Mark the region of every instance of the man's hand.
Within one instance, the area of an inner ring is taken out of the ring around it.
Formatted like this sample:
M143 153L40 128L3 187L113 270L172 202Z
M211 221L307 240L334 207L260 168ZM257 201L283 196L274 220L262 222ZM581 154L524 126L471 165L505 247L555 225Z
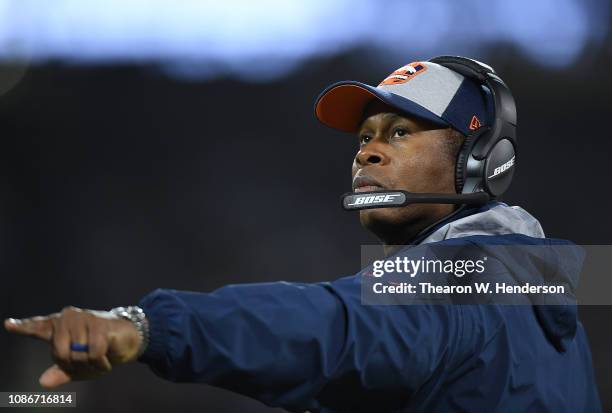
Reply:
M17 320L12 318L4 321L5 328L10 332L16 333L38 338L47 341L51 346L53 358L56 364L50 367L40 376L39 383L46 388L54 388L74 380L81 380L95 378L111 370L113 364L126 363L136 360L140 346L141 338L132 322L118 317L108 312L85 310L73 307L66 307L59 313ZM86 351L71 351L71 344L87 345Z

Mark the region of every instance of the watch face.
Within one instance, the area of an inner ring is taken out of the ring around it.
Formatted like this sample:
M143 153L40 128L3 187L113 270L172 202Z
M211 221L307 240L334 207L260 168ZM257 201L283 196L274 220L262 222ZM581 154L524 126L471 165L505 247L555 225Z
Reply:
M126 309L126 312L130 318L135 318L139 320L143 319L144 314L143 310L139 307L135 306L131 306Z
M128 313L126 308L124 307L122 307L112 308L111 312L118 316L123 318L127 318L129 317L129 313Z
M133 322L142 322L146 317L143 310L137 306L129 306L127 307L118 307L111 309L111 313L115 314L117 316L122 318L127 319Z

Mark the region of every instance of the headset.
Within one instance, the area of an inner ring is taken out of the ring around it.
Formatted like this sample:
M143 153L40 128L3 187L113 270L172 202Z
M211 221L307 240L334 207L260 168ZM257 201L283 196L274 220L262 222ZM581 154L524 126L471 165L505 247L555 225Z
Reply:
M428 193L414 193L398 190L390 191L386 190L356 193L348 193L342 196L342 206L346 211L376 208L399 207L417 203L430 203L472 205L481 205L503 194L510 186L514 173L517 147L516 126L516 107L514 99L509 89L502 79L496 74L493 68L479 61L459 56L439 56L428 60L446 67L487 87L491 94L494 107L493 121L491 125L478 127L467 135L457 157L455 173L455 184L456 194Z

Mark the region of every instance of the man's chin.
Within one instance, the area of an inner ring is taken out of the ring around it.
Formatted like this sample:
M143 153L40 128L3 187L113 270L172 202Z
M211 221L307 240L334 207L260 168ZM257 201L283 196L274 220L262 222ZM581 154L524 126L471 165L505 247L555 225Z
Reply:
M368 209L360 211L360 219L361 225L382 240L390 237L395 233L400 232L405 225L410 223L411 211L410 212L411 207L403 207L401 208L384 208Z

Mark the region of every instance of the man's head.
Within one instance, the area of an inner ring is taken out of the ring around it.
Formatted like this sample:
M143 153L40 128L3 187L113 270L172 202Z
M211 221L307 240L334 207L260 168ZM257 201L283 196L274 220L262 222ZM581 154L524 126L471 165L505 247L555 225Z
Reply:
M443 127L401 112L377 101L373 101L368 107L358 130L357 137L359 148L352 164L353 190L357 192L379 190L402 190L413 192L455 193L455 167L456 157L464 139L461 133L451 128ZM404 244L425 227L449 214L456 208L452 205L434 204L414 204L407 207L370 209L360 211L360 220L362 225L373 233L386 244Z
M375 87L352 81L339 82L329 87L318 97L315 113L321 122L334 128L357 134L359 147L352 169L354 191L391 190L405 190L411 192L455 193L455 163L465 135L488 120L487 91L477 83L443 66L429 62L414 62L396 70ZM360 219L363 226L370 230L386 244L403 244L410 241L423 229L452 212L455 206L440 204L414 204L406 207L369 209L360 211Z

